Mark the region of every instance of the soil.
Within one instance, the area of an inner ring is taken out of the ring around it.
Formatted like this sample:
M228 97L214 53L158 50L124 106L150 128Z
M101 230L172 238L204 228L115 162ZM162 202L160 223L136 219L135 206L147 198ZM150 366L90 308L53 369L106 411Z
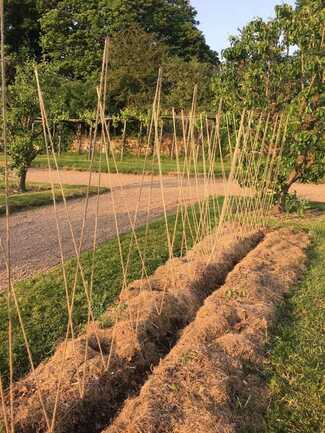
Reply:
M76 339L60 344L53 357L36 368L36 377L32 372L13 387L15 422L16 433L47 432L47 425L39 398L38 391L42 394L47 414L51 420L56 404L57 387L60 380L60 396L56 409L56 433L96 433L109 424L126 398L131 394L137 392L146 379L151 370L170 350L176 343L179 333L192 321L207 296L225 282L226 276L242 258L259 243L264 236L263 232L251 232L241 237L234 235L236 228L231 226L214 238L217 246L211 254L211 235L202 241L186 257L171 260L156 270L151 277L131 283L121 295L118 305L108 310L100 323L109 323L108 328L96 324L90 325L85 333ZM38 387L34 378L37 377Z

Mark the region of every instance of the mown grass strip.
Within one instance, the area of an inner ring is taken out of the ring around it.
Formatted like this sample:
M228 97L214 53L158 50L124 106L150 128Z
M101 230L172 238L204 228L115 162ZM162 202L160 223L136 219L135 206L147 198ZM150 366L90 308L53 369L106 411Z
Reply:
M300 221L291 222L290 225L309 230L313 236L314 244L310 252L310 264L303 280L291 293L279 310L278 325L273 331L265 371L272 401L266 415L267 433L320 433L325 431L324 412L325 385L324 381L325 361L325 307L325 216L315 219L306 218ZM325 206L319 205L318 210L324 210Z
M33 190L22 193L14 193L9 196L9 207L11 212L15 212L45 205L52 204L53 200L52 192L48 184L43 186L45 187L38 190ZM67 200L85 197L87 190L87 186L64 185L64 195ZM5 194L0 191L0 215L6 213L5 202ZM59 202L64 201L59 185L54 189L56 201ZM92 186L89 191L89 195L93 195L98 192L98 188ZM108 192L109 189L101 187L100 189L100 193Z
M57 157L58 167L65 169L69 169L81 171L88 171L90 163L86 154L66 153ZM117 159L117 168L119 173L134 174L142 174L144 167L144 157L140 156L126 155L122 161ZM161 157L161 168L163 174L177 174L177 163L175 159L171 159L166 157ZM146 163L145 170L146 174L150 174L159 175L159 167L156 161L152 163L151 156ZM32 165L33 167L46 168L47 166L47 160L45 156L41 155L34 160ZM193 162L189 168L191 175L194 175L196 170L198 174L203 174L204 170L204 163L199 161L195 168ZM97 156L94 161L92 171L98 171L107 172L107 168L106 164L100 163ZM215 164L215 176L222 176L222 169L221 164L218 160ZM115 166L112 159L111 161L110 168L111 172L115 172ZM225 170L228 174L230 168L228 162L225 162ZM180 161L180 166L183 167L183 161Z
M16 290L34 361L36 365L52 354L57 343L65 334L67 323L66 299L61 268L57 267L51 271L34 277L16 284ZM95 275L93 287L93 308L95 317L99 318L109 305L114 302L121 289L122 273L117 240L113 240L104 243L97 249L95 261ZM147 237L145 227L141 227L136 230L141 251L146 251L146 266L149 274L168 259L168 250L164 220L158 219L150 224ZM3 293L0 297L0 373L5 380L8 375L8 337L7 333L8 315L6 298ZM19 324L16 315L14 315L14 374L16 379L24 375L30 368ZM86 297L82 285L79 280L76 295L73 316L76 332L81 329L86 322L88 313ZM141 277L141 263L139 254L133 245L130 261L128 276L130 282ZM175 257L181 253L183 228L179 220L177 227L174 249ZM92 252L84 252L81 258L86 277L90 280ZM68 278L69 287L72 287L76 266L76 259L66 261L65 265ZM132 240L132 233L121 236L122 247L125 260ZM173 230L176 216L171 214L168 218L170 230ZM198 206L193 206L193 212L188 213L193 223L193 214L200 211ZM193 240L187 235L189 248ZM219 197L220 206L223 199ZM189 225L186 230L189 235Z

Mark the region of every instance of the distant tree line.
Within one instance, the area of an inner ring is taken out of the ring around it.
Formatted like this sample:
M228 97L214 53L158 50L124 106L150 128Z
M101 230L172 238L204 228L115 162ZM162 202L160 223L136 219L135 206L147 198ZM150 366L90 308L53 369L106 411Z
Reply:
M107 36L111 37L110 70L110 112L117 111L128 106L143 107L150 104L159 66L165 66L170 100L178 104L187 104L193 89L193 83L199 80L208 85L219 63L218 54L209 48L202 33L197 26L196 11L187 0L7 0L6 15L6 38L9 56L8 73L10 82L14 82L17 70L31 60L49 65L51 71L57 74L59 80L64 79L65 83L63 90L69 95L70 103L68 107L63 106L63 110L72 117L76 117L85 111L94 109L95 88L100 70L104 41ZM65 98L64 92L60 97Z
M198 110L216 111L221 99L224 110L237 114L244 108L268 112L273 123L279 112L290 112L291 117L280 175L279 195L284 197L293 182L316 180L325 175L325 152L322 134L324 123L323 93L324 77L324 9L322 0L298 0L295 7L284 4L275 8L276 16L269 20L255 19L242 28L238 35L230 38L230 46L223 51L221 63L217 53L211 50L198 26L197 13L188 0L6 0L6 20L7 68L9 88L9 119L12 142L12 155L31 155L22 172L26 170L41 144L40 127L34 124L39 114L32 65L38 64L50 119L54 124L72 118L83 119L85 123L91 123L96 105L96 91L105 37L110 36L109 73L107 111L110 115L130 112L141 119L146 115L152 102L158 70L161 65L164 71L162 107L173 107L186 109L190 107L194 85L198 84ZM22 166L22 159L17 157L17 168Z

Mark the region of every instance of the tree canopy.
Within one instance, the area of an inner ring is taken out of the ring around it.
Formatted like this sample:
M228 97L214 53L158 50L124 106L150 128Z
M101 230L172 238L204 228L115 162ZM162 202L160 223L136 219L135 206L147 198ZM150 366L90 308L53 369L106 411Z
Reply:
M224 60L219 72L213 79L213 86L216 105L222 97L225 109L237 112L243 108L264 110L271 113L273 120L280 111L287 111L290 115L288 134L283 153L279 190L283 198L295 181L314 181L325 176L325 147L322 141L322 133L324 126L324 109L320 106L323 89L324 51L324 24L325 13L322 0L299 0L296 9L286 4L275 7L276 18L266 21L256 19L250 22L240 31L239 35L230 38L230 47L223 51Z
M6 0L6 38L10 53L22 60L28 57L39 60L41 56L51 61L57 62L61 72L70 77L83 79L99 67L104 38L134 25L138 25L142 30L154 35L158 41L165 44L169 53L187 60L195 58L199 61L218 64L218 55L209 48L202 33L198 28L197 13L188 0L36 0Z
M68 79L70 88L78 89L91 98L80 106L79 113L84 109L88 110L96 93L87 91L90 86L95 87L100 68L104 41L108 35L112 40L111 60L112 94L110 100L112 109L121 109L126 104L133 103L138 97L138 105L143 105L143 100L149 101L157 74L160 66L177 64L184 70L187 64L191 72L195 62L197 71L202 63L202 69L209 70L219 64L217 53L209 48L202 33L198 28L197 13L188 0L90 0L86 2L81 0L7 0L6 9L6 41L10 55L9 74L9 81L13 81L16 67L32 59L38 62L47 62L59 75ZM74 106L80 102L78 99L70 105ZM211 75L208 79L210 88Z
M54 121L71 117L90 120L96 105L96 91L105 37L110 36L108 104L107 112L115 116L121 113L138 113L139 118L143 118L151 104L159 67L164 67L162 107L190 108L194 85L198 84L198 98L199 110L215 111L221 100L224 110L238 113L244 108L269 112L273 122L281 112L291 113L280 176L280 190L285 193L293 182L315 180L324 176L325 152L321 138L324 122L324 112L322 108L324 57L324 9L322 0L297 0L295 7L283 3L275 8L275 18L267 20L256 18L243 27L238 35L230 37L230 46L222 52L223 59L220 63L217 53L210 49L198 27L197 12L188 0L6 0L6 43L9 56L8 68L13 103L11 108L17 117L13 136L20 136L19 127L26 117L19 107L14 111L14 104L21 104L18 93L32 97L31 62L39 63L45 77L53 77L44 81L55 83L56 92L50 105L50 116Z

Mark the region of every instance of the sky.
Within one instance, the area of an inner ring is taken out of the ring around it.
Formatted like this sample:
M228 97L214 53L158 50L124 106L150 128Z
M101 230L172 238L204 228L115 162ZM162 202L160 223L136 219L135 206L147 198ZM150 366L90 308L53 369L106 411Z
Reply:
M265 19L270 18L274 16L274 7L279 4L286 3L294 5L296 0L288 0L284 1L280 0L191 0L191 4L197 9L198 13L197 19L200 21L200 28L203 32L210 47L221 54L221 50L229 46L228 39L230 35L238 33L238 28L242 28L247 22L256 17L261 17Z

